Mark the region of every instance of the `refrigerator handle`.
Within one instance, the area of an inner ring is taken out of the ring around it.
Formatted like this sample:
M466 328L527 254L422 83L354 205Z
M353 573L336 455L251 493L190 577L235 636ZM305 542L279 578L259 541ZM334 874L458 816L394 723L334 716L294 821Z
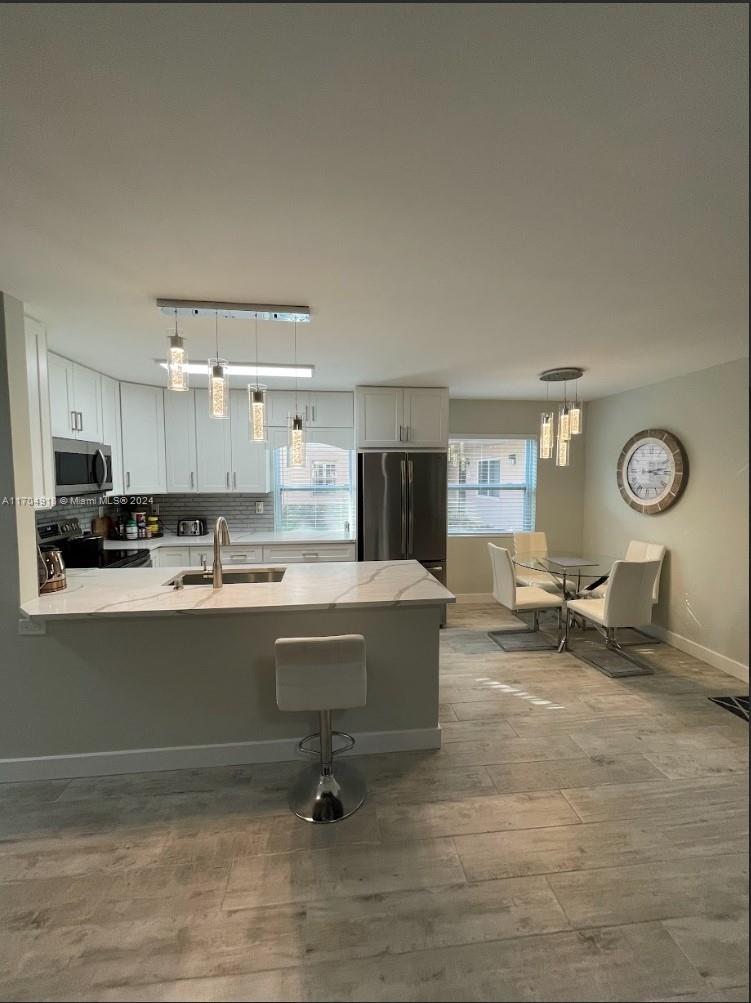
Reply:
M414 503L413 480L413 460L408 460L408 483L409 505L408 547L408 556L412 556L414 551Z
M407 489L406 466L406 462L403 458L400 462L401 472L401 551L403 556L407 557Z

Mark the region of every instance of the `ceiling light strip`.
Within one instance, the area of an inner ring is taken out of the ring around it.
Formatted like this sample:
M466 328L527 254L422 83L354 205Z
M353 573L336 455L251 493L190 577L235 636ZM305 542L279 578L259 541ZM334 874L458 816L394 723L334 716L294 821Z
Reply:
M300 363L296 366L288 364L266 364L226 363L226 372L228 376L248 376L252 377L261 376L295 378L312 378L315 366ZM206 362L191 361L184 364L185 371L191 374L207 376L208 372L208 366ZM154 361L163 368L168 368L168 363L163 359L155 359Z

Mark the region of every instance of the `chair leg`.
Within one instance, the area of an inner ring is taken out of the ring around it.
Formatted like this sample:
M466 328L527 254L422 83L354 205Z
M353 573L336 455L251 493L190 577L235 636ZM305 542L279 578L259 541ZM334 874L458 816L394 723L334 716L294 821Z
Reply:
M324 710L319 712L320 726L320 770L322 776L326 776L331 775L332 771L333 752L332 747L332 735L331 714L331 710Z

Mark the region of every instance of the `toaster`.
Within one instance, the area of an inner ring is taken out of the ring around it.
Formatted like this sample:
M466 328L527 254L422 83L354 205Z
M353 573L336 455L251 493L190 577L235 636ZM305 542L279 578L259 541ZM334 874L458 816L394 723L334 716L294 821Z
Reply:
M199 536L206 535L207 531L207 524L205 519L182 519L177 522L177 536Z

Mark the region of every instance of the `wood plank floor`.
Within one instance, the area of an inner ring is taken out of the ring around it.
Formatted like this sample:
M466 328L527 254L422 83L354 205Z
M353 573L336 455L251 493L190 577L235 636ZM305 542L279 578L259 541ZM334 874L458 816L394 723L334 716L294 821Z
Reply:
M458 606L442 636L442 751L358 759L369 780L370 804L350 820L334 827L311 827L288 815L285 795L296 765L251 766L0 786L0 999L5 1000L181 1000L429 1001L747 1000L747 801L747 725L706 698L742 691L739 682L665 645L645 654L656 665L656 675L612 681L567 653L503 653L486 635L504 623L500 608Z

